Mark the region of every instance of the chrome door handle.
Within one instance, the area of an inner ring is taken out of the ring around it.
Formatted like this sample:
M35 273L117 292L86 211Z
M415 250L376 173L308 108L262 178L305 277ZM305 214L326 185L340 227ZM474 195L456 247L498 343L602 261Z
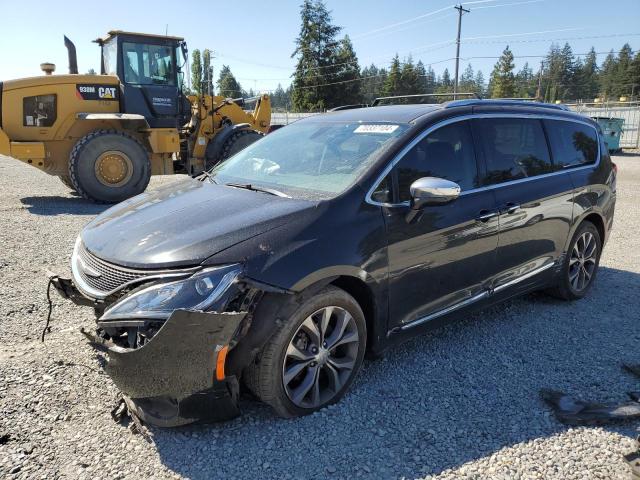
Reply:
M502 213L511 214L515 213L520 207L520 205L512 203L508 203L503 210Z
M494 218L500 215L500 212L496 211L482 210L476 220L482 222L486 222L492 218Z

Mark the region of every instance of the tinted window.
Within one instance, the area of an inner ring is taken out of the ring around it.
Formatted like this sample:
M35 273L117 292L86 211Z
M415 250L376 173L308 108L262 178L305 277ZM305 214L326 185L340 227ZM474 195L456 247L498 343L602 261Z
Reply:
M423 177L435 177L444 178L458 183L463 191L477 187L478 177L475 156L469 122L463 121L445 126L431 133L411 149L399 162L394 169L397 176L399 192L399 202L410 200L410 185L416 180Z
M487 164L487 173L482 184L494 184L547 173L554 170L550 157L541 121L533 119L505 118L476 120Z
M594 163L597 159L598 147L598 141L595 129L586 125L569 121L553 120L545 120L545 125L550 141L554 162L560 168L575 165Z
M23 126L42 127L51 127L55 122L57 117L56 100L56 94L50 94L48 95L43 95L27 97L24 97L23 102Z
M167 46L123 42L123 51L124 73L126 83L135 84L174 85L175 82L172 55L172 49Z

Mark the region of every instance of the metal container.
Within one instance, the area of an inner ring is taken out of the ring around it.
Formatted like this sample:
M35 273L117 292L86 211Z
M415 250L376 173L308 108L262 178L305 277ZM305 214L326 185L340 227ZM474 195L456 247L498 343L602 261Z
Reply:
M624 118L602 117L594 116L593 118L601 127L603 131L605 141L608 147L609 152L617 152L621 151L620 141L623 130Z

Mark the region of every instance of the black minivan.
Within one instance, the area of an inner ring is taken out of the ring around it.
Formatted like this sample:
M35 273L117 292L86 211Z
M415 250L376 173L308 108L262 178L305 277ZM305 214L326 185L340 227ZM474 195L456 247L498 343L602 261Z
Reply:
M475 309L541 288L569 301L583 297L592 285L614 216L616 172L596 122L558 106L514 101L460 100L437 105L397 105L345 110L307 118L272 133L196 179L187 179L143 194L110 208L88 224L78 237L72 259L73 279L51 279L61 296L95 309L98 330L85 333L96 348L108 351L107 371L124 396L130 410L145 422L169 427L204 419L226 419L238 414L238 398L241 384L285 418L307 414L339 400L348 389L368 352L376 356L388 347Z

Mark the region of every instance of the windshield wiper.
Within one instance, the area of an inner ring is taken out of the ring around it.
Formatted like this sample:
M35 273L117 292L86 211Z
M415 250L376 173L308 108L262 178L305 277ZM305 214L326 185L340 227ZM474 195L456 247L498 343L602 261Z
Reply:
M208 179L211 183L218 184L213 175L209 172L205 170L206 171L204 171L194 178L199 181L203 182Z
M287 198L291 198L290 196L284 193L277 190L265 187L262 187L250 184L244 183L225 183L226 186L228 186L266 193L276 196Z

